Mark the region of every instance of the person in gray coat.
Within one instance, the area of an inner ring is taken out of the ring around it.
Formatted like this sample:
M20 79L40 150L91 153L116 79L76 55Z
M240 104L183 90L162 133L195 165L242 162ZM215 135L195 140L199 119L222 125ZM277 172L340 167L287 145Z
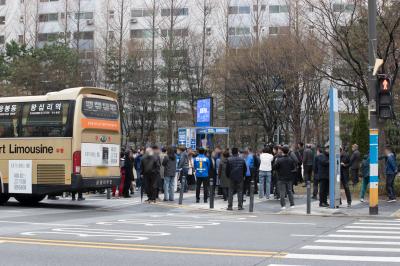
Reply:
M167 151L167 155L163 158L162 164L164 168L164 201L174 201L174 192L176 168L176 156L172 147L168 147Z

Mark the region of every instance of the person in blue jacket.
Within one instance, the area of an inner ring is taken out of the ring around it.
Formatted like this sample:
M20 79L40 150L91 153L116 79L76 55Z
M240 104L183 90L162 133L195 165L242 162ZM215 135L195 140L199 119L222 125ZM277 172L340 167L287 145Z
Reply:
M384 150L386 160L385 161L385 167L386 183L386 187L388 198L388 202L395 202L396 200L396 196L394 188L394 184L395 178L397 174L398 169L397 166L396 157L392 150L391 146L386 146Z
M211 164L209 158L205 155L205 151L202 147L198 150L199 154L195 159L194 157L194 166L196 177L196 203L200 203L200 192L201 186L203 183L204 195L204 203L207 203L208 197L209 176L209 172L211 167Z

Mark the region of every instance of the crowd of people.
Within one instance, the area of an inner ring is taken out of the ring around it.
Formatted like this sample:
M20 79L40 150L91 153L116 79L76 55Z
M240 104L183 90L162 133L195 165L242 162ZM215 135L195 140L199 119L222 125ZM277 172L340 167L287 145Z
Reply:
M228 210L233 210L233 198L236 193L238 200L238 210L243 209L243 203L250 194L251 186L254 182L254 192L260 199L273 200L280 200L282 210L286 208L286 197L292 209L295 205L294 198L294 187L309 181L313 184L313 199L319 200L319 207L328 207L329 183L329 147L299 143L295 145L265 145L261 151L254 151L250 148L243 150L236 148L222 150L219 146L212 150L202 148L195 150L183 147L174 148L170 147L161 149L157 146L135 150L127 150L121 154L121 174L122 178L119 190L123 197L129 197L136 190L147 194L147 203L154 203L161 198L163 193L163 201L174 201L174 194L178 189L186 192L192 189L196 190L196 204L201 201L201 188L203 188L203 202L207 203L211 193L216 193L222 196L223 201L228 201ZM348 208L352 203L352 195L350 189L350 181L355 187L361 178L362 182L359 201L364 202L369 180L369 154L365 154L363 159L358 146L354 144L351 148L351 155L346 147L341 147L340 162L340 180L345 193ZM379 158L385 161L386 188L389 202L396 201L394 182L397 172L396 156L389 145L384 149L385 155ZM209 181L213 179L212 186ZM114 188L113 194L117 193Z

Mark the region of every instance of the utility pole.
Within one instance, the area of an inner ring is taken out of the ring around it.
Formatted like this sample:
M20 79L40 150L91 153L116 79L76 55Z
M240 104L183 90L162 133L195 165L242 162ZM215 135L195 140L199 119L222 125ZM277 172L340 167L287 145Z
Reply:
M368 54L369 61L368 74L369 84L369 106L370 128L370 202L369 215L378 215L378 196L379 166L378 162L379 150L379 134L377 113L376 94L376 79L373 74L377 50L377 32L376 27L377 5L377 0L368 0L368 18L369 56Z

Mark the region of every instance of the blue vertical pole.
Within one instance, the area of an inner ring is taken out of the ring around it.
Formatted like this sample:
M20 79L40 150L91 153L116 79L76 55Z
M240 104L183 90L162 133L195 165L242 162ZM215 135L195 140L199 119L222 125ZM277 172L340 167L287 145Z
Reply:
M335 176L336 178L335 171L335 103L335 90L332 86L329 91L329 103L330 101L329 108L329 154L330 152L329 161L329 188L330 204L330 208L335 208Z

